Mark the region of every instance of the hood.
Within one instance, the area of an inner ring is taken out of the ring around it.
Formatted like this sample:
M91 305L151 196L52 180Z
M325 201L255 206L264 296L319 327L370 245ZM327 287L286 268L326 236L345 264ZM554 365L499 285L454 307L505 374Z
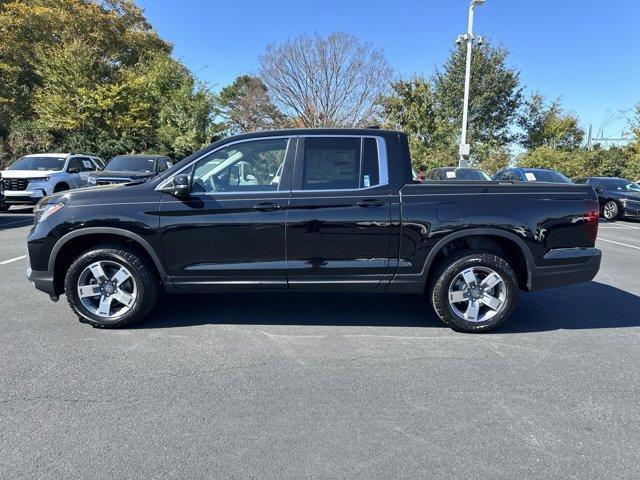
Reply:
M119 203L131 201L132 203L136 201L127 199L132 195L136 196L141 187L147 187L147 182L143 182L136 184L114 184L108 185L87 187L69 190L51 194L40 201L46 203L58 202L75 205L89 205Z
M153 172L124 171L112 171L102 170L104 171L95 172L91 173L91 176L97 178L110 178L133 179L145 179L153 177L157 174Z
M58 170L4 170L0 172L2 178L18 178L22 179L35 178L39 178L53 175L61 172Z

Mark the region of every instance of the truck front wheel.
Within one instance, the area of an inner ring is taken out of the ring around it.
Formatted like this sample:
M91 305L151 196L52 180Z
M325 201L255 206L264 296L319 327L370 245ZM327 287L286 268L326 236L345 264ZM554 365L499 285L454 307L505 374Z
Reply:
M145 258L135 251L118 245L103 245L90 250L78 257L70 266L65 277L65 293L71 308L78 316L81 322L90 324L95 327L112 328L129 326L143 318L151 309L155 303L159 293L158 280L153 269Z
M491 330L508 318L516 304L517 284L514 272L506 260L491 252L466 250L447 257L442 261L433 275L429 294L433 308L441 320L452 329L463 332L485 332Z

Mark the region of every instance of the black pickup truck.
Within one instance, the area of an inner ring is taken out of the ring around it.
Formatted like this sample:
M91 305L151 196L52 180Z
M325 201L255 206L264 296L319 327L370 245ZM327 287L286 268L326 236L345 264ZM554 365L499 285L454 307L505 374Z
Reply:
M566 184L458 181L415 183L412 174L407 138L402 132L368 129L296 129L246 134L221 140L186 158L150 181L83 189L48 196L37 204L34 226L28 238L29 279L55 301L63 292L81 321L100 327L123 327L144 317L152 308L160 292L203 292L242 290L373 292L407 292L425 295L446 325L461 331L490 331L513 312L518 289L530 291L591 280L599 269L601 254L595 247L600 207L591 186Z

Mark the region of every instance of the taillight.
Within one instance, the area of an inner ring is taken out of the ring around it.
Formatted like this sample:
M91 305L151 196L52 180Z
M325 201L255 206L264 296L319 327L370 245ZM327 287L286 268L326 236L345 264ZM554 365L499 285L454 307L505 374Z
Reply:
M584 223L585 235L590 242L594 244L596 240L598 231L599 220L600 216L599 207L594 210L588 210L584 212L583 219Z

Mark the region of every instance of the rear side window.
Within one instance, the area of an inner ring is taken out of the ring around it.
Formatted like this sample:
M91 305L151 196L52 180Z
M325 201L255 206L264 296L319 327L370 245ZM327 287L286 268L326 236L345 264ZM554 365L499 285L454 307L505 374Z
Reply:
M305 144L303 174L303 182L302 189L307 190L333 190L367 188L378 185L380 181L377 141L371 138L333 137L306 137Z

